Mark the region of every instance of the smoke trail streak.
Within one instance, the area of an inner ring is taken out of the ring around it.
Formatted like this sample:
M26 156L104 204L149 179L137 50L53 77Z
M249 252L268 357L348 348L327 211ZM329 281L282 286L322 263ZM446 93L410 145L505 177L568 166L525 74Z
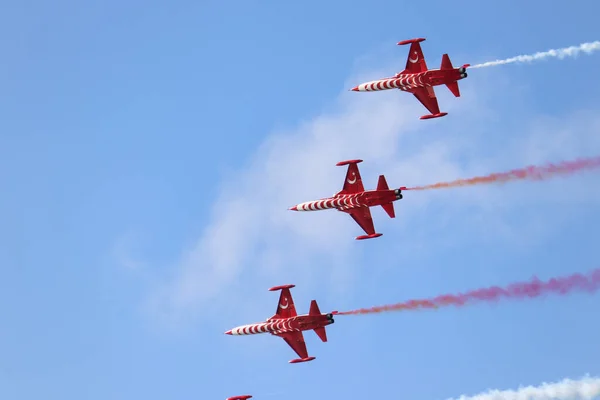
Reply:
M535 298L547 294L555 294L564 295L576 291L596 292L600 287L600 267L585 275L578 274L562 277L552 278L544 283L536 277L527 282L520 282L511 284L504 289L496 286L468 291L466 293L442 295L434 298L413 300L395 304L366 308L336 313L340 315L350 315L367 314L394 311L407 311L425 309L436 309L441 307L454 306L459 307L478 302L493 302L503 299L514 299Z
M491 390L472 396L468 396L462 395L456 399L447 399L450 400L591 400L600 397L600 378L587 375L577 380L566 378L558 382L550 383L544 383L539 386L534 386L520 387L516 390Z
M538 60L542 60L551 57L555 57L561 59L568 57L576 57L581 52L588 54L600 50L600 41L595 41L593 42L583 43L578 46L571 46L566 48L556 49L552 49L544 52L540 52L530 55L521 55L503 60L499 60L478 64L468 68L480 68L515 63L519 63L532 62Z
M447 188L472 185L495 183L502 183L510 181L530 179L531 180L543 180L558 175L563 175L572 174L584 170L600 168L600 157L593 158L588 158L571 161L564 161L558 164L550 164L543 166L531 166L506 172L498 173L466 179L460 179L448 182L443 182L422 186L403 188L403 190L425 190Z

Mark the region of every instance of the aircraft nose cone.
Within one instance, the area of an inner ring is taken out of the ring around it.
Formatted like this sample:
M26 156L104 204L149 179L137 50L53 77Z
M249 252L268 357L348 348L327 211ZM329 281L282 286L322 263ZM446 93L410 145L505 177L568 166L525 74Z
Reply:
M357 86L353 88L352 87L351 91L359 91L359 86Z
M291 207L287 210L297 211L298 209L297 210L297 205L292 207Z
M232 335L232 330L229 330L225 332L225 334L230 335Z

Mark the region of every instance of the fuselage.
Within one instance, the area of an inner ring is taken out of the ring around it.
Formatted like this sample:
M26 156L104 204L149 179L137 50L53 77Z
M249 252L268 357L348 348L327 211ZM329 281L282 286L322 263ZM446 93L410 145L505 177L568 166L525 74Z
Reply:
M248 335L266 333L270 333L275 335L289 332L311 330L317 328L326 326L334 323L333 314L324 314L320 315L303 315L287 318L271 318L263 322L253 324L243 325L232 329L225 334L236 335Z
M360 193L346 194L337 194L329 198L301 203L291 208L291 210L298 211L316 211L328 209L336 209L343 211L363 207L365 206L370 207L386 204L394 201L400 198L400 189L389 189L387 190L377 190L365 191Z
M416 73L398 73L393 77L362 83L351 90L357 91L378 91L392 89L401 89L399 90L410 92L416 89L431 86L435 86L454 82L465 78L466 74L463 67L459 68L445 70L437 69Z

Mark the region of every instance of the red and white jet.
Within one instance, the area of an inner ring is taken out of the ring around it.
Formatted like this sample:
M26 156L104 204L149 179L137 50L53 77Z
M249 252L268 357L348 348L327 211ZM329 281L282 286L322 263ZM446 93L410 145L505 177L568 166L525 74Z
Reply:
M428 69L419 43L425 40L425 38L418 38L399 42L398 45L411 44L405 68L402 72L397 73L394 77L367 82L354 87L351 91L378 91L390 89L397 89L411 93L423 104L431 114L421 116L420 119L428 119L441 117L448 114L440 111L438 103L433 86L445 84L455 97L461 97L457 81L467 77L466 69L471 64L465 64L459 68L454 68L447 53L443 55L440 69Z
M403 187L396 189L389 189L387 182L383 174L379 176L378 182L376 190L365 191L357 164L363 161L358 159L339 162L335 165L340 166L348 165L346 176L342 190L332 197L313 201L305 202L289 208L294 211L315 211L329 209L336 209L348 213L365 232L367 234L356 237L357 240L369 239L378 237L382 235L381 233L376 233L371 215L370 208L371 207L380 205L391 218L395 218L395 213L393 202L403 198L401 191L407 188Z
M308 355L307 350L302 331L313 330L323 342L327 342L327 337L325 327L326 326L334 323L333 315L337 313L337 310L327 314L321 313L315 300L311 301L309 313L305 315L297 315L294 303L290 291L295 285L289 284L270 288L269 291L274 291L281 290L278 306L275 314L264 322L240 326L225 332L225 334L232 335L246 335L268 333L283 338L288 345L295 351L300 358L295 359L288 361L291 363L308 362L316 358Z
M242 395L238 396L229 397L225 400L246 400L253 397L252 395Z

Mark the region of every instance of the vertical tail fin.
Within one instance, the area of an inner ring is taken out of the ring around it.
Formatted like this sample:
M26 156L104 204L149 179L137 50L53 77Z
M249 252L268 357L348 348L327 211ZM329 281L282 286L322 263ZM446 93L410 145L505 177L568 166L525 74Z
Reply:
M454 68L449 58L448 54L443 54L441 63L440 70L449 70L454 69Z
M390 217L391 218L395 218L395 211L393 203L388 203L380 205L382 206L382 207L385 211ZM377 190L389 190L389 187L385 178L384 175L380 175L379 178L377 186Z
M443 54L441 63L440 70L450 70L454 69L453 65L450 60L448 54ZM459 87L457 81L455 81L450 83L446 83L447 88L450 90L455 97L460 97L460 92Z
M321 315L321 312L316 301L317 300L312 300L310 305L309 314L310 315ZM314 331L317 335L323 342L327 342L327 336L326 332L325 327L319 327L314 329Z
M310 305L309 314L310 316L314 316L321 315L321 312L316 301L317 300L312 300Z
M378 180L377 189L378 190L388 190L389 188L389 187L385 178L384 175L380 175Z

